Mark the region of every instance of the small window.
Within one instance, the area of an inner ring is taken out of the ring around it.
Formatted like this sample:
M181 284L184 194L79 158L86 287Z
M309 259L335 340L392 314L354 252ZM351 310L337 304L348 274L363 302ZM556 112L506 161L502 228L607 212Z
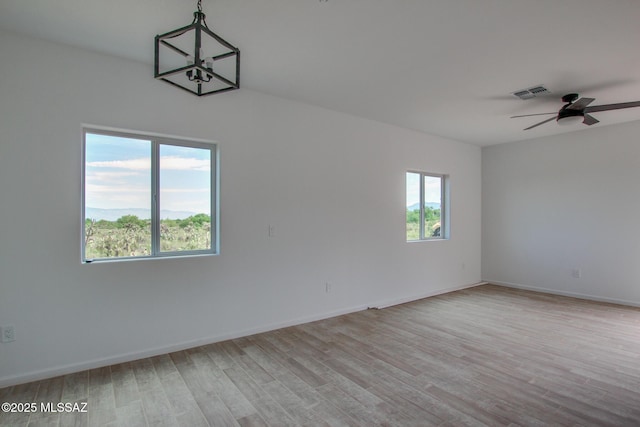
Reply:
M83 133L82 262L90 262L102 260L128 259L205 254L217 253L217 226L216 180L217 148L215 144L164 137L90 129L85 129Z
M406 172L406 235L407 241L414 241L440 239L448 239L448 226L446 219L447 202L446 198L447 176L420 172Z

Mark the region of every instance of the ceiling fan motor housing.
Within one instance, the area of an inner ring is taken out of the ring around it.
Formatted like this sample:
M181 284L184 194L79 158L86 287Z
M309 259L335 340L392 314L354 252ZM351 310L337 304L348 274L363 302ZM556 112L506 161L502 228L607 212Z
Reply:
M584 110L576 110L567 108L572 104L568 104L562 108L558 113L556 121L560 125L568 125L579 122L583 121L584 117Z
M567 94L562 97L562 102L571 103L575 102L579 97L579 94L575 93L569 93L571 94Z
M566 108L572 104L568 105L563 107L558 113L558 120L570 117L574 117L576 116L583 117L584 115L584 110L578 110Z

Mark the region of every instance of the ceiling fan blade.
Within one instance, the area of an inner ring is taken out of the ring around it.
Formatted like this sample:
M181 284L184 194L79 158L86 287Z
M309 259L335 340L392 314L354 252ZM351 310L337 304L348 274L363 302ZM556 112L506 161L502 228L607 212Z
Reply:
M584 114L584 119L583 123L590 126L591 125L598 123L599 123L599 120L598 120L594 117L588 114Z
M552 117L548 119L533 125L529 127L524 129L524 130L528 130L536 127L548 122L556 119L556 117Z
M519 115L509 117L511 118L515 118L526 117L542 115L547 115L552 114L557 115L557 112L551 112L549 113L539 113L533 114Z
M635 102L630 102L611 104L600 105L588 107L587 106L584 110L585 113L594 112L622 109L636 107L640 107L640 101L633 101Z
M576 110L583 110L588 105L596 99L593 98L581 98L576 101L567 107L567 109Z

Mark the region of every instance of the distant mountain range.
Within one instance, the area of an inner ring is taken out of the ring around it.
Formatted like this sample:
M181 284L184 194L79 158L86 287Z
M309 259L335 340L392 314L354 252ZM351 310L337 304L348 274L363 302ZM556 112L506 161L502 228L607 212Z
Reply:
M141 219L151 219L150 209L134 208L112 209L107 209L86 207L85 217L88 219L114 221L125 215L134 215ZM160 215L161 219L183 219L198 214L195 212L183 211L161 210Z
M429 207L435 209L440 209L441 205L440 203L432 202L428 202L424 204L426 205L424 206ZM419 210L420 208L420 203L416 203L414 204L406 207L408 211Z

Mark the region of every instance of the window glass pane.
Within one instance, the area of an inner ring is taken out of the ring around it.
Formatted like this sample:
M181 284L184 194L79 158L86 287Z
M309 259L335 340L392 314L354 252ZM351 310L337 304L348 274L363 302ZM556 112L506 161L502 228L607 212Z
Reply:
M85 182L84 186L85 232L85 259L109 258L150 255L151 251L151 141L99 134L85 133Z
M161 144L159 148L160 154L159 178L160 184L159 202L160 224L160 252L207 250L211 248L211 230L212 226L211 211L211 150L206 148L187 147Z
M416 173L406 172L406 234L407 240L420 240L420 174Z
M442 177L428 176L424 175L424 238L441 237L442 187Z

